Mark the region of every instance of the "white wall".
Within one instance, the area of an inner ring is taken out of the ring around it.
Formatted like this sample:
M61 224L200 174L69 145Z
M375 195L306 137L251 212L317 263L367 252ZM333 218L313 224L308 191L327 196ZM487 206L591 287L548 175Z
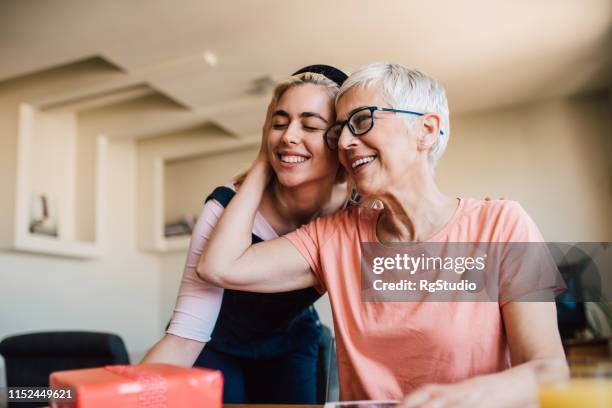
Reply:
M17 135L18 121L18 107L16 104L6 103L0 99L0 131L4 134L0 134L0 186L2 193L2 197L0 200L0 229L0 247L6 246L13 241L15 219L14 215L15 211L17 160L17 138L10 135Z
M612 107L608 93L599 93L569 99L554 100L504 109L500 109L458 117L451 120L451 136L447 152L442 158L437 171L438 183L446 193L480 198L487 196L519 200L539 226L548 241L612 241L612 131Z
M0 338L17 333L48 330L85 330L113 332L119 334L124 340L131 355L138 357L161 335L163 329L160 314L161 271L159 258L154 255L143 253L136 249L135 219L136 211L136 151L134 142L118 142L109 144L109 157L112 164L109 168L108 182L109 206L109 221L105 255L97 260L80 260L6 252L0 253Z

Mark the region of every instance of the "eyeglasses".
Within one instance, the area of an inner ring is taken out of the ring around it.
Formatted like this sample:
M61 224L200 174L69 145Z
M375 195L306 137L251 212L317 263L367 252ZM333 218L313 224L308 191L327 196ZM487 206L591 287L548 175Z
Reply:
M346 121L340 121L333 124L326 130L323 136L326 144L329 149L333 150L337 149L340 136L345 125L347 125L352 135L357 136L362 136L371 130L374 125L374 111L379 111L399 113L404 113L423 117L424 113L411 111L371 106L361 108L353 112ZM442 136L444 131L439 131Z

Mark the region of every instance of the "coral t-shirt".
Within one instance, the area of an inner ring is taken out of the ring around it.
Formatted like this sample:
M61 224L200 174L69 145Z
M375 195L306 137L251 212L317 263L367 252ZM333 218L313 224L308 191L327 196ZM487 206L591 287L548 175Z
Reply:
M399 399L422 384L456 382L473 376L498 372L510 366L509 350L505 336L500 302L364 302L361 296L361 242L377 242L376 225L381 210L356 207L314 221L285 236L301 253L324 288L328 291L334 317L341 396L341 400L380 399ZM479 200L465 198L460 200L455 214L445 227L427 242L542 242L542 237L536 225L517 202L502 200Z

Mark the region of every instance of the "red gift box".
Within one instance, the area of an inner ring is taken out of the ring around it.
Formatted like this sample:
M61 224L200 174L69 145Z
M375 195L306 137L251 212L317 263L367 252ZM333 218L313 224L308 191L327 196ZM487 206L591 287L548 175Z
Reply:
M195 368L186 368L164 364L145 364L136 366L124 365L117 365L98 368L53 372L50 377L50 388L58 390L72 389L73 401L52 400L51 408L178 408L195 407L220 408L222 404L223 377L220 371Z

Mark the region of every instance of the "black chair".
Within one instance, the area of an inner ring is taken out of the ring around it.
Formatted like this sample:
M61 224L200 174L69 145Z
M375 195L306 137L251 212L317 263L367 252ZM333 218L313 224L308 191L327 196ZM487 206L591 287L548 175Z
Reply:
M113 334L88 332L41 332L13 336L5 338L0 344L0 354L5 359L6 381L8 387L20 386L25 387L47 387L50 373L57 371L97 367L114 364L129 364L129 358L124 344L121 338ZM14 406L25 407L25 403L20 403Z

